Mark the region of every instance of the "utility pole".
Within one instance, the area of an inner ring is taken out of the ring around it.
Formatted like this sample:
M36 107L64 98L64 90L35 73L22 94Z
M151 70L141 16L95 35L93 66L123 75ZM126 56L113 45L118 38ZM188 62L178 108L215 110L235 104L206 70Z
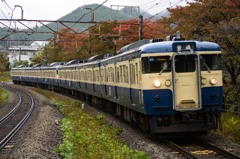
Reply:
M44 51L44 66L47 66L47 47L46 49L47 46L45 44Z
M143 16L141 15L139 15L139 40L142 40L143 31L142 33L143 27Z
M92 28L88 27L88 33L89 31L88 38L88 50L89 56L90 58L92 54L91 41L91 29ZM90 10L92 12L91 17L91 22L94 22L94 13L92 8L85 8L86 10Z
M19 62L21 62L21 46L19 49Z

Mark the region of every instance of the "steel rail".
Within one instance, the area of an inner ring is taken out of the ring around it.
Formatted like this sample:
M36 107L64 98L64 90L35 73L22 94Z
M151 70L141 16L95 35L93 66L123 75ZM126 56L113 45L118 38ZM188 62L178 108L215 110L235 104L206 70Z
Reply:
M200 141L201 143L202 144L206 146L211 148L212 149L216 151L220 154L226 157L233 159L240 159L240 156L234 154L227 151L216 146L206 142Z
M15 129L11 129L13 130L9 133L8 134L1 142L0 140L0 151L3 147L4 149L4 147L12 138L19 130L24 124L27 120L31 114L33 110L34 106L34 101L31 95L27 92L20 90L18 90L25 93L25 95L26 93L29 98L30 96L31 104L30 108L26 114L22 119L14 128Z
M19 93L17 92L16 91L17 97L18 95L19 100L15 107L6 115L2 118L0 120L0 124L1 124L5 121L15 112L16 112L16 111L19 107L21 105L22 99Z
M159 139L160 141L166 145L171 147L175 149L188 158L193 159L199 159L199 157L197 157L197 156L193 154L189 151L182 147L176 144L175 143L165 139Z

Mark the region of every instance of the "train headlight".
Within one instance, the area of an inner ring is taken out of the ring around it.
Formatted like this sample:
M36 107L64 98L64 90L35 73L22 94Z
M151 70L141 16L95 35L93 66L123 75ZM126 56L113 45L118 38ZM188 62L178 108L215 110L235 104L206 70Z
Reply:
M210 80L210 84L214 85L218 83L216 82L218 82L216 78L211 78Z
M160 80L155 80L153 84L154 84L154 86L158 88L159 86L160 88L161 84Z

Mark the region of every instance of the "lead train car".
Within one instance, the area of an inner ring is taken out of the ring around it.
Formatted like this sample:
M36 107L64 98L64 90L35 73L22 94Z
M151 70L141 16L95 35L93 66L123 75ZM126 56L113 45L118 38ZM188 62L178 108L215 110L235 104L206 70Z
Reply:
M211 130L218 128L220 113L222 106L222 74L220 62L221 51L219 45L211 42L197 41L188 41L174 38L176 40L166 41L142 40L124 47L119 51L117 55L99 60L73 65L75 66L61 66L58 71L61 72L68 72L69 76L59 75L57 74L54 78L58 85L54 84L54 88L66 90L70 91L77 96L81 96L82 98L96 103L100 103L105 108L131 122L135 123L143 129L148 130L153 133L169 134L174 133L193 134L206 133ZM12 78L14 83L27 83L23 80L30 74L23 73L19 73L30 69L20 68L14 68L12 71ZM36 77L35 81L30 83L38 82L40 77ZM71 85L65 85L68 83L74 83ZM69 77L66 79L62 78Z

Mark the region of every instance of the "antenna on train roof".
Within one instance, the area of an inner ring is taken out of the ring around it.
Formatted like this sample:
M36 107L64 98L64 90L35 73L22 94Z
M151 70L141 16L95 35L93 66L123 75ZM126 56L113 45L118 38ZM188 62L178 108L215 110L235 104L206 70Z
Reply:
M166 41L177 41L184 40L186 39L182 38L182 36L180 32L181 31L177 31L176 34L167 36L166 39Z

